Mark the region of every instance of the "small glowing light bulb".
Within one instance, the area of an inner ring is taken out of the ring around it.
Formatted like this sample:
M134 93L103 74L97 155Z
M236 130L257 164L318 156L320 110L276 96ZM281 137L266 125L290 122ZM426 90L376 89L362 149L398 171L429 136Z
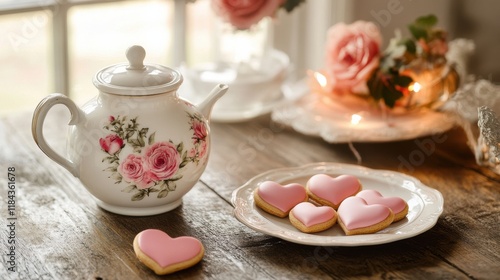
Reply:
M351 124L356 125L357 123L358 125L361 120L362 118L363 117L357 114L353 114L351 117Z
M326 77L322 74L318 72L314 72L314 77L318 82L321 87L325 87L327 85L327 81Z
M409 86L409 90L414 92L417 93L421 90L422 86L417 82L414 82L413 84Z

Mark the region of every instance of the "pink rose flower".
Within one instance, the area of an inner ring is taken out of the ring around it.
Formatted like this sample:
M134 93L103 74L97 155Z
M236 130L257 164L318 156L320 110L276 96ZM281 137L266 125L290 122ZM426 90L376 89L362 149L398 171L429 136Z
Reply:
M193 119L192 128L194 132L193 140L194 138L196 143L197 142L205 139L208 133L205 125L204 122L198 121L200 120Z
M326 72L329 85L333 91L342 92L367 93L368 89L366 83L373 72L379 65L380 49L382 41L382 37L377 26L370 22L358 21L348 25L341 23L336 24L328 30L326 50Z
M146 189L152 186L158 181L160 180L155 174L150 171L146 171L140 181L136 182L137 187L140 189Z
M247 29L265 17L274 15L278 8L283 4L285 0L212 0L211 3L214 11L223 21L228 22L239 29Z
M106 152L111 155L113 155L119 151L120 151L123 146L123 141L118 135L114 134L110 134L104 138L99 138L99 143L102 149Z
M166 142L158 142L146 148L144 155L146 165L151 172L160 180L164 180L169 178L173 176L177 171L179 167L181 160L180 156L176 148L172 143Z
M111 115L111 117L110 115L108 119L110 123L114 121L115 119L115 117Z
M188 154L188 157L193 158L196 156L197 152L196 148L194 147L192 148L191 148Z
M143 158L140 156L132 154L129 154L121 164L119 167L120 174L124 177L126 181L135 183L139 189L145 189L150 187L159 179L146 169L143 163Z
M201 143L199 147L199 158L203 158L207 152L207 150L208 146L206 141L205 141L201 142Z

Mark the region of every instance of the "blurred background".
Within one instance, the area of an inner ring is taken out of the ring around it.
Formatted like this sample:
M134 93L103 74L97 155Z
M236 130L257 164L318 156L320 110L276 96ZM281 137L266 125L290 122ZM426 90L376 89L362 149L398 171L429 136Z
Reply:
M125 49L131 45L140 44L147 50L146 61L176 67L183 63L190 66L209 61L214 58L214 17L208 0L0 0L0 109L0 115L11 114L18 110L33 110L40 100L47 95L54 92L64 93L80 104L96 95L97 91L92 84L92 76L102 68L125 60ZM360 19L375 22L381 29L386 44L398 28L406 35L406 25L419 16L433 13L439 17L439 26L448 30L450 39L462 37L474 40L477 49L470 65L469 73L496 82L500 82L500 55L497 50L500 45L500 21L496 15L500 7L500 1L487 0L307 0L291 13L280 11L274 22L274 47L287 53L294 66L293 78L299 79L305 76L306 69L317 69L322 66L324 44L328 28L337 22L343 21L349 23Z

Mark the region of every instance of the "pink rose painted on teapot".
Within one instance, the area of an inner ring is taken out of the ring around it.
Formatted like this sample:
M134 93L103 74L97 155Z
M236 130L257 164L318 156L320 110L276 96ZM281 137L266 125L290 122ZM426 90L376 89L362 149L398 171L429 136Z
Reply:
M207 99L197 106L179 98L176 91L182 82L182 77L177 70L154 64L142 64L146 53L142 47L134 46L127 50L128 62L107 67L97 73L93 82L99 90L99 95L88 102L80 108L66 96L59 94L50 95L40 102L33 115L32 131L36 143L49 157L79 178L88 191L95 197L99 206L109 211L121 214L138 216L156 214L168 211L180 205L183 197L197 182L207 164L210 145L209 117L214 104L227 90L227 86L219 85L214 89ZM65 155L58 154L47 144L43 135L43 122L48 111L56 104L62 104L71 111L71 119L69 125L68 150Z
M110 134L104 138L101 138L99 141L101 148L106 152L110 154L114 154L120 150L123 146L123 141L118 135L114 134Z
M156 178L150 171L145 168L142 157L134 154L129 154L121 164L119 168L119 172L123 178L127 181L136 184L137 189L146 189L152 186Z
M192 124L192 128L194 131L194 135L193 139L195 139L195 141L202 141L206 138L207 134L207 130L203 122L202 122L198 120L194 120Z
M149 169L157 178L162 180L167 179L171 177L176 173L179 168L179 165L181 161L180 156L175 146L170 143L166 142L160 142L148 147L145 153L145 162Z

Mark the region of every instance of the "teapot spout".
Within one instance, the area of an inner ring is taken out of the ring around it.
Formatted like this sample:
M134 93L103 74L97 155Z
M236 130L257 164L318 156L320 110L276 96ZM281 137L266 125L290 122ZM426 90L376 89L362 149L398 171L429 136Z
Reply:
M227 85L223 84L218 84L209 94L207 98L202 102L198 105L198 108L203 115L207 120L210 120L210 116L212 111L212 109L216 101L224 95L227 91L229 87Z

